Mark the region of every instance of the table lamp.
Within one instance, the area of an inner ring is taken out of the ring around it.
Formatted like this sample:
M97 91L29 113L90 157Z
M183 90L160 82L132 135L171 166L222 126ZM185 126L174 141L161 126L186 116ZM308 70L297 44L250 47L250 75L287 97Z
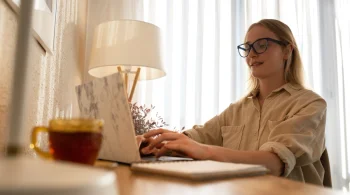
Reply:
M6 155L5 158L0 159L0 194L24 195L31 194L42 195L46 194L65 195L91 195L100 194L115 195L117 192L115 188L116 183L115 174L111 171L99 170L95 168L69 163L40 160L23 156L21 152L24 144L22 143L23 131L23 116L25 104L25 85L26 71L28 68L28 48L30 36L33 0L22 0L19 15L19 23L17 33L17 39L15 57L15 64L13 74L12 95L10 108L9 127L9 132Z
M147 80L156 79L165 76L163 65L161 41L161 33L159 28L152 24L146 22L134 20L117 20L99 24L95 29L90 56L90 60L88 72L91 75L95 77L103 77L118 72L123 74L125 82L126 90L128 90L128 83L129 77L134 77L132 87L128 97L129 102L131 102L138 79L139 80Z

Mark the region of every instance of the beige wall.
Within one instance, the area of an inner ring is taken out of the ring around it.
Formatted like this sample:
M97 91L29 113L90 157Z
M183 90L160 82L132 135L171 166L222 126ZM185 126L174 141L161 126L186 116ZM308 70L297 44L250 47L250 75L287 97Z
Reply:
M29 69L27 79L27 88L28 90L26 100L27 106L25 114L25 123L23 139L26 147L29 143L29 137L31 129L34 125L47 125L49 119L56 117L63 117L78 116L78 111L74 88L77 85L89 81L94 78L87 74L90 49L94 28L99 24L106 21L120 19L141 19L142 15L142 2L139 0L57 0L57 9L53 55L46 54L35 39L31 40L30 49ZM9 101L11 97L12 71L14 63L14 55L16 42L17 20L17 15L7 4L5 0L0 0L0 151L5 145L5 139L8 131L7 117L9 109ZM45 148L47 144L44 135L40 143Z
M27 106L26 111L24 116L25 120L23 141L26 147L29 143L29 137L32 125L42 124L47 125L50 118L61 116L61 117L78 116L77 104L74 90L74 86L81 83L84 75L85 51L85 36L87 9L87 0L58 0L54 43L54 55L46 54L37 42L33 39L30 45L30 53L29 66L27 80L27 94L26 98ZM14 57L17 25L17 15L10 8L4 0L0 0L0 148L4 148L7 129L7 117L9 109L9 101L11 97L11 91L12 73L14 62ZM42 141L43 145L48 142Z

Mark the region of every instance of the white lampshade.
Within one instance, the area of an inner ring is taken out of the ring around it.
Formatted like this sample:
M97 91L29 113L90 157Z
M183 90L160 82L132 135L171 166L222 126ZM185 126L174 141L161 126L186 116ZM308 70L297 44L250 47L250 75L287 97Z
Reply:
M90 57L89 70L88 69L89 74L95 77L103 77L118 72L117 67L121 66L125 69L129 69L131 72L136 71L140 66L141 70L139 77L140 80L149 80L159 78L165 76L165 72L163 66L161 43L161 34L160 29L156 26L147 22L132 20L118 20L116 21L111 21L100 24L96 28L94 34Z

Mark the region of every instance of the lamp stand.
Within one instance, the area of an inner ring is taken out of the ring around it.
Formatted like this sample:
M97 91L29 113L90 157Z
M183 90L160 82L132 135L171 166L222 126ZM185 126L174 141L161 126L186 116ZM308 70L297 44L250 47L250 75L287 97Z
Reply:
M128 97L128 101L131 102L138 80L141 69L142 68L137 68L136 72L132 72L132 71L126 69L124 72L121 67L122 66L118 66L118 72L122 74L123 72L124 74L124 81L126 93L128 94L127 89L128 91L128 75L131 74L135 74L134 80L133 83L131 90L131 91Z

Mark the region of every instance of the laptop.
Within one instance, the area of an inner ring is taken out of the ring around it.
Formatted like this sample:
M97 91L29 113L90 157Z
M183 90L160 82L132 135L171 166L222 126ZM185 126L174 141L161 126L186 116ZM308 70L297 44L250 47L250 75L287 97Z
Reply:
M190 158L172 157L163 157L159 158L151 157L147 157L141 158L139 151L139 145L137 142L131 115L130 107L127 98L122 76L118 73L116 73L109 76L101 78L98 78L90 82L75 87L77 96L79 109L81 113L81 117L103 119L104 121L103 139L102 146L99 153L98 159L113 161L129 164L136 162L151 161L168 161L191 160Z

